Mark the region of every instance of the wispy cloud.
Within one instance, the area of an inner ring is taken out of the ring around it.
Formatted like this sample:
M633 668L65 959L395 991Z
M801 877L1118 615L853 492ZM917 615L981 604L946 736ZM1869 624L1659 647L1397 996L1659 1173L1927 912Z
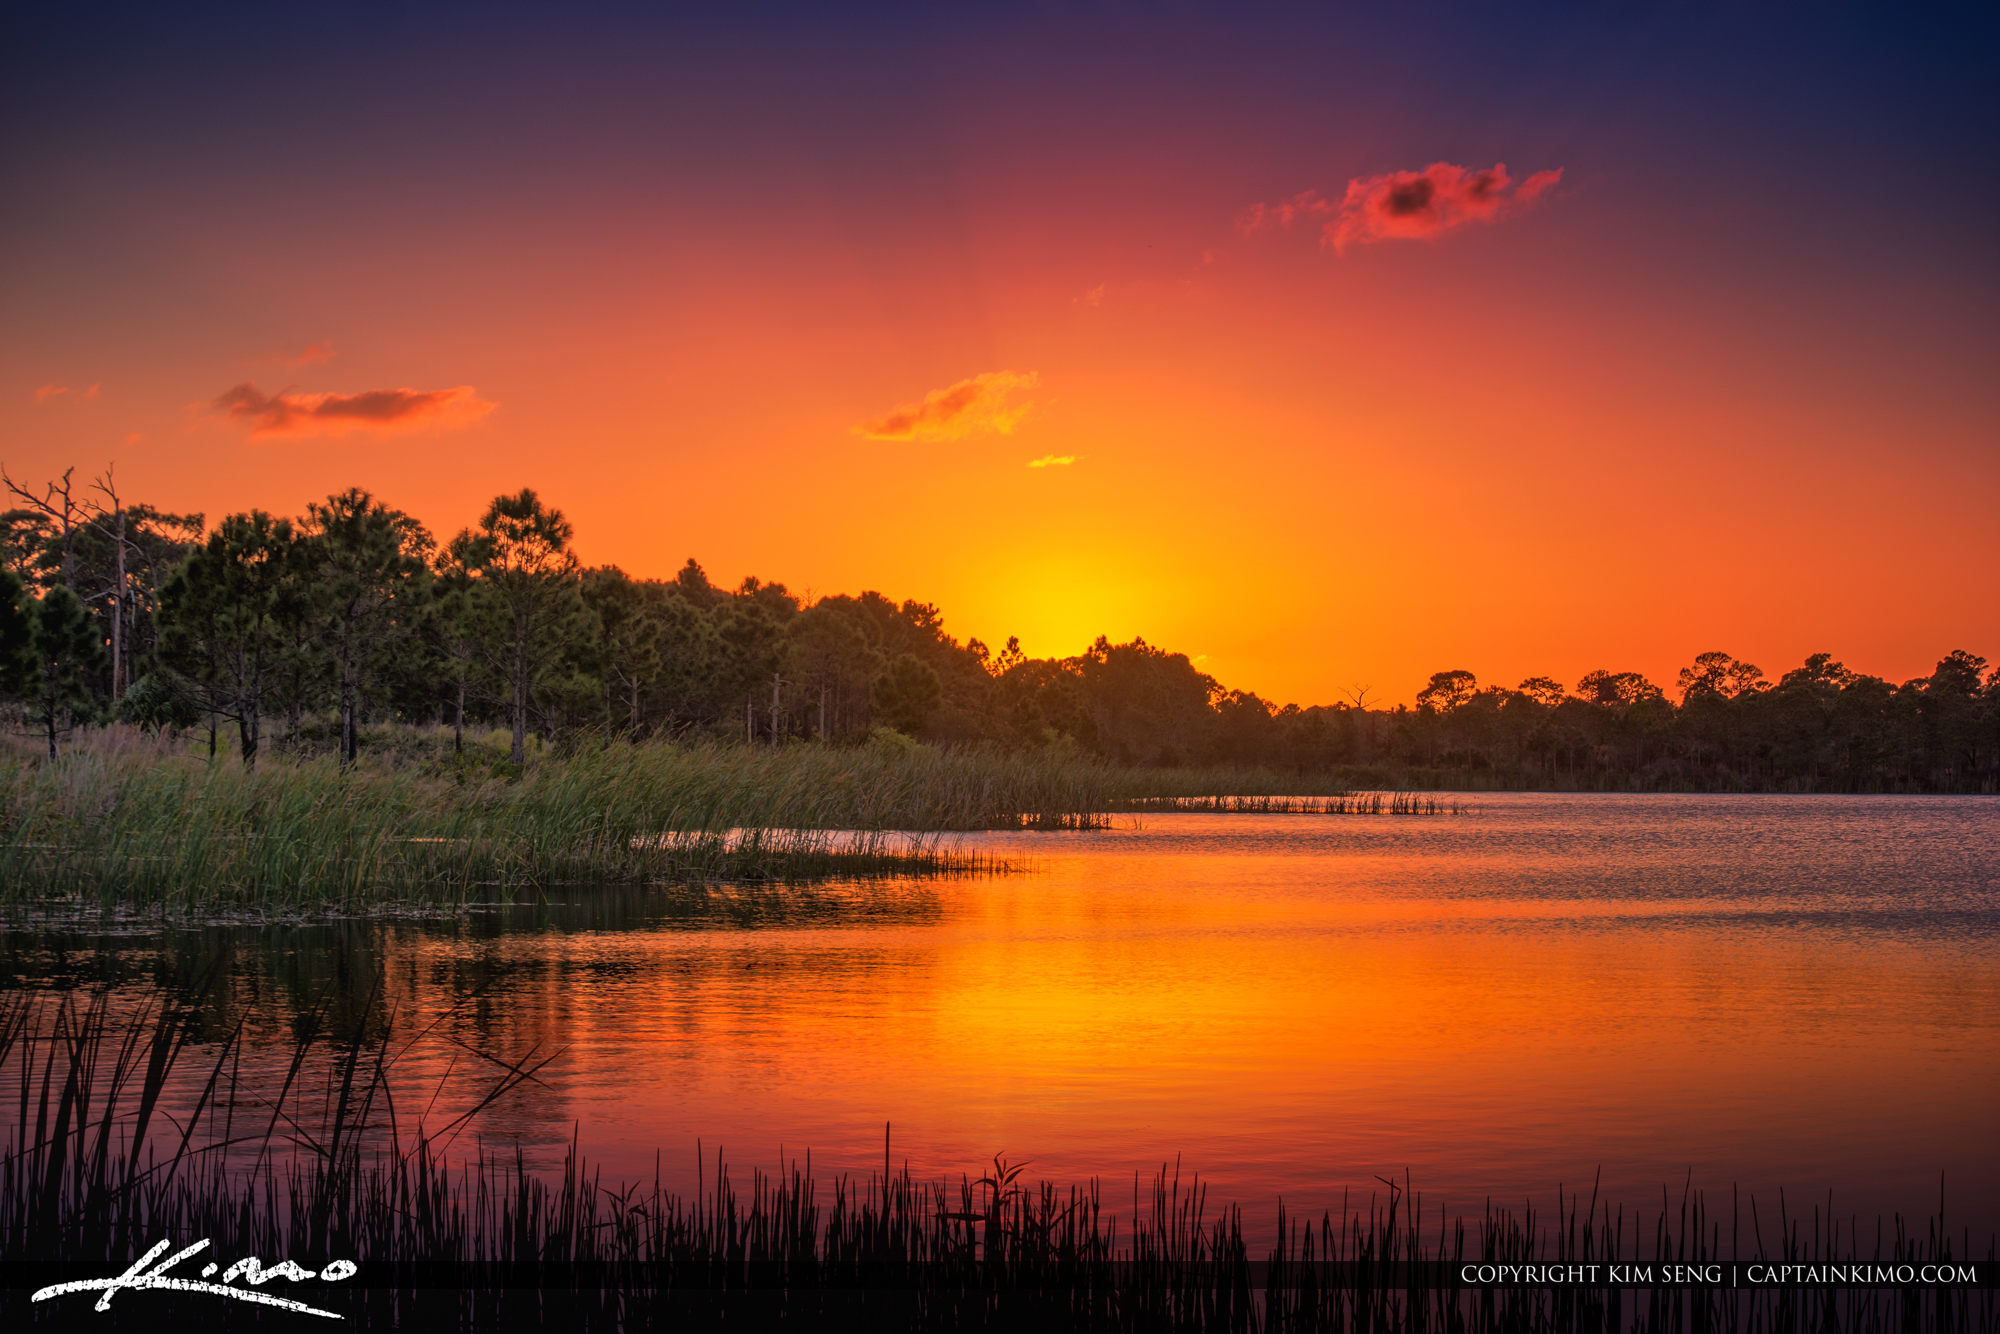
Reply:
M1302 218L1323 218L1335 212L1335 206L1314 190L1306 190L1287 200L1268 204L1260 202L1252 205L1241 213L1237 220L1237 230L1244 235L1253 235L1261 232L1287 228Z
M1102 305L1106 292L1106 284L1100 283L1087 291L1078 299L1081 304L1092 307L1098 307Z
M1027 401L1010 402L1012 394L1034 390L1039 384L1037 373L1004 370L983 373L925 395L920 402L900 406L882 417L853 428L856 433L873 440L942 442L982 433L1009 434L1033 406Z
M1289 227L1302 219L1319 222L1322 244L1341 254L1351 245L1395 239L1430 239L1471 223L1491 223L1529 208L1561 181L1562 169L1540 171L1515 184L1504 163L1478 171L1439 161L1420 171L1404 171L1350 179L1338 205L1310 189L1276 204L1257 203L1238 217L1238 230L1246 235Z
M250 383L238 384L215 399L208 406L234 420L249 423L252 438L335 436L355 431L384 434L421 429L450 429L465 426L489 413L496 405L479 397L471 385L431 391L402 388L372 390L349 395L328 393L300 394L285 390L267 396Z
M1078 456L1049 454L1029 461L1026 466L1032 469L1039 469L1053 467L1067 467L1073 465L1077 460Z
M337 355L331 342L322 340L311 343L301 352L294 356L282 359L283 364L295 368L299 368L328 361Z
M39 405L51 399L76 393L71 387L49 383L39 387L34 394L34 400ZM98 396L100 387L99 383L93 383L80 393L79 398L94 399Z

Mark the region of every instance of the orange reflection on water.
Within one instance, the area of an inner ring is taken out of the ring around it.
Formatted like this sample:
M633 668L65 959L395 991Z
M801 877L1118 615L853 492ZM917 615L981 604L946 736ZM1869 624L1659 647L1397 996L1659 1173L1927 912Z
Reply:
M815 1170L866 1172L881 1165L886 1122L894 1160L925 1176L975 1172L999 1151L1051 1181L1143 1177L1177 1159L1211 1183L1211 1200L1243 1204L1253 1237L1287 1204L1313 1210L1407 1173L1433 1207L1468 1210L1590 1184L1601 1168L1606 1197L1641 1206L1683 1185L1825 1201L1842 1214L1932 1214L1942 1172L1948 1219L1980 1229L2000 1224L2000 869L2000 801L1988 798L1480 797L1470 815L1437 818L1170 815L1099 833L981 835L969 841L1026 869L1005 876L808 887L578 890L569 904L523 906L448 922L210 930L150 945L122 937L51 949L63 961L150 949L179 966L211 949L236 978L227 1003L251 1019L250 1077L283 1078L293 1018L340 978L334 1029L347 1033L377 972L396 1016L392 1072L400 1111L471 1106L505 1061L554 1055L541 1080L490 1108L453 1151L521 1145L533 1160L556 1165L575 1134L609 1179L661 1172L673 1188L695 1185L697 1144L743 1171L811 1153Z
M816 1165L863 1170L881 1161L883 1123L917 1171L958 1173L1002 1150L1055 1179L1120 1178L1180 1157L1228 1201L1316 1206L1404 1171L1455 1208L1552 1192L1604 1172L1606 1191L1638 1203L1682 1182L1834 1198L1841 1211L1931 1210L1941 1171L1957 1217L2000 1187L2000 1157L1986 1132L2000 1108L2000 980L1993 927L1996 803L1979 799L1886 806L1832 799L1564 798L1483 798L1478 812L1451 820L1173 815L1104 834L982 836L981 846L1034 864L1028 875L848 891L844 906L752 924L675 921L618 929L407 941L434 968L472 952L519 976L485 1040L567 1042L547 1096L504 1110L502 1130L546 1145L567 1140L572 1123L612 1168L692 1172L695 1140L748 1167L811 1148Z

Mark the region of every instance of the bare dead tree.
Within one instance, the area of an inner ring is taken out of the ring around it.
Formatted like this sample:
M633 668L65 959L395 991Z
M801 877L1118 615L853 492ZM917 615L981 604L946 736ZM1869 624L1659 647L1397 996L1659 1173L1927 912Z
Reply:
M60 533L64 587L74 592L74 554L75 534L80 522L87 519L86 507L72 496L73 467L65 470L59 482L50 482L39 496L13 479L0 464L0 481L11 492L57 525Z
M111 700L121 700L129 683L135 626L132 573L135 562L146 570L153 598L157 601L160 571L157 553L135 539L148 533L146 528L190 541L199 536L202 516L164 515L141 505L136 512L124 505L115 478L115 461L89 485L103 500L76 497L73 485L73 468L65 470L59 481L47 483L39 496L0 469L0 482L53 527L61 549L63 586L76 593L76 540L86 526L102 535L111 544L112 562L109 586L84 598L86 602L105 601L111 652Z
M95 512L90 523L111 540L114 552L114 581L109 596L112 669L111 698L114 705L124 697L126 682L126 640L125 625L128 614L126 512L115 486L115 463L109 465L101 476L93 481L92 486L110 501L111 511L107 516L99 504L90 506Z

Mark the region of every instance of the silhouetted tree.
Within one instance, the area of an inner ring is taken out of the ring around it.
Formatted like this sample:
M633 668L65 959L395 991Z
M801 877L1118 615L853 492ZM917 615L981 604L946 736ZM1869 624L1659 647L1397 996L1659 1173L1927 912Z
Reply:
M90 680L104 669L105 647L79 599L67 588L59 586L44 592L32 614L31 642L34 661L28 689L29 717L45 734L49 760L58 758L58 737L70 729L76 720L94 711Z
M446 710L452 724L454 755L461 754L468 703L483 662L482 645L499 642L499 612L490 586L477 577L484 558L485 544L477 535L465 530L435 554L432 605L423 625L433 654L443 670Z
M1442 714L1448 714L1465 705L1478 692L1477 679L1473 673L1463 670L1453 670L1433 674L1428 683L1415 697L1419 708Z
M937 673L930 665L913 655L905 653L894 659L873 686L873 702L877 714L892 727L909 735L919 735L942 700L943 690Z
M34 648L35 604L22 579L12 568L0 569L0 697L22 698L27 692L35 664Z
M675 577L674 583L679 594L691 605L700 610L708 610L721 601L727 595L712 585L703 569L695 559L690 557Z
M660 650L663 628L655 602L643 587L613 565L585 571L581 587L583 602L593 615L592 663L600 677L607 742L614 723L613 695L624 705L626 729L636 736L643 722L641 706L643 690L659 677L661 666Z
M577 587L578 562L570 547L574 529L559 511L547 508L531 488L494 499L473 534L478 548L466 547L476 561L473 568L491 591L500 615L496 657L507 686L512 763L525 764L525 734L538 691L570 649L582 607Z
M409 515L390 509L358 487L330 496L324 504L311 504L299 550L304 586L310 589L309 615L319 652L328 664L336 695L342 763L352 763L358 754L360 709L364 691L388 672L394 660L419 633L423 603L428 593L428 562L434 543L426 529Z
M872 683L883 673L883 656L870 641L866 620L856 613L849 599L823 599L800 614L791 626L789 636L789 671L804 692L803 705L813 713L815 734L823 741L850 729L849 725L866 719Z
M1767 688L1761 669L1721 651L1712 651L1699 654L1691 667L1680 669L1678 680L1684 705L1691 697L1707 694L1733 700L1749 691Z
M724 651L714 615L693 605L671 584L660 590L654 612L659 628L658 651L660 667L651 691L662 726L676 733L729 708L734 699L721 700L719 677Z
M206 712L228 716L238 723L242 761L253 766L258 752L270 660L285 628L277 621L281 608L298 606L295 537L291 521L259 511L227 516L203 545L195 549L161 589L162 655L174 669L204 690Z
M74 494L69 475L38 490L7 483L25 504L0 515L0 564L22 591L0 598L0 694L27 701L33 656L8 677L6 635L27 644L45 605L34 595L63 587L80 600L93 643L114 642L114 656L69 654L68 662L94 662L62 719L113 712L143 726L173 728L202 713L237 722L246 764L258 754L264 717L286 710L295 745L321 735L307 720L333 714L343 760L355 758L361 718L380 714L447 721L460 751L469 724L505 722L521 762L527 733L594 721L634 733L852 742L879 720L939 741L1072 746L1127 763L1231 763L1310 773L1345 768L1340 781L1510 786L1953 791L2000 790L2000 673L1970 651L1953 650L1927 675L1898 684L1852 671L1823 652L1776 679L1720 650L1702 653L1676 677L1676 703L1637 672L1592 671L1571 691L1545 675L1486 689L1465 669L1435 673L1410 704L1372 708L1365 688L1335 706L1282 705L1219 684L1179 653L1101 638L1075 657L1030 658L1013 637L998 651L950 636L938 605L869 591L803 602L781 583L750 577L726 592L690 558L671 580L639 580L614 567L579 571L569 524L530 490L496 499L479 522L435 553L417 523L362 491L340 492L296 522L256 512L232 516L204 540L201 515L171 515L121 498L106 472L95 499Z

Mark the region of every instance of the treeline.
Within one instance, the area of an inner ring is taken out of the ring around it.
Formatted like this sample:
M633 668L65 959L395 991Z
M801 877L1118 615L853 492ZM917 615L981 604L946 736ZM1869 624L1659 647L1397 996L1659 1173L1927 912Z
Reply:
M885 729L916 739L1035 746L1066 743L1123 763L1252 765L1301 774L1351 770L1364 782L1444 786L1993 792L2000 783L2000 672L1965 650L1947 654L1931 675L1894 685L1818 654L1775 680L1725 653L1702 653L1667 691L1634 672L1595 671L1571 689L1547 677L1485 688L1467 671L1438 672L1410 707L1282 706L1222 686L1177 653L1102 639L1074 658L1029 659L1012 638L1000 650L947 635L937 606L868 592L806 600L756 577L719 589L692 558L667 581L579 563L569 522L531 490L496 498L476 523L441 543L417 520L354 488L289 518L251 510L217 522L123 501L110 474L79 490L68 475L37 490L4 479L19 506L0 515L0 690L53 757L68 730L115 717L147 727L228 733L246 764L268 746L359 754L365 725L416 723L509 729L512 764L525 763L531 735L557 745L589 736L733 738L756 744L853 742Z

